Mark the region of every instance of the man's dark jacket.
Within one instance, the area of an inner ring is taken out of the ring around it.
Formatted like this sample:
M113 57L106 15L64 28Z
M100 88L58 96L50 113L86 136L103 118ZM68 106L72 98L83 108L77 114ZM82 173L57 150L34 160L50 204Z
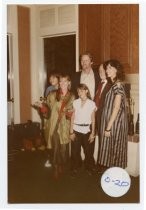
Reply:
M80 72L76 72L72 77L72 79L71 88L75 95L77 96L77 88L80 83L80 80L82 71L78 71ZM100 78L97 70L93 70L95 81L95 94L100 80Z

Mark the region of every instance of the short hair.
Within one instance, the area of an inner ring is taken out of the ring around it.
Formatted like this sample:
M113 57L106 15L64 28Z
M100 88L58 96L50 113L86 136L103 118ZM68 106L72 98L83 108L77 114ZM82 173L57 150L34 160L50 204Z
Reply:
M115 79L116 81L118 79L122 81L125 79L125 74L123 66L118 60L114 59L110 59L110 60L105 61L103 65L104 65L104 69L106 70L108 65L110 64L111 66L116 68L117 72L117 75Z
M91 62L93 62L93 55L89 52L88 51L84 52L84 53L80 55L79 59L80 63L82 58L85 54L86 55L90 58Z
M49 80L51 77L56 77L59 81L60 74L56 72L50 72L49 76Z
M60 74L59 80L62 78L66 78L70 83L68 87L68 91L70 91L71 87L71 79L69 75L65 73L61 73L63 74ZM56 100L59 101L61 100L60 88L60 86L58 90L56 90Z
M71 88L71 79L69 75L65 73L62 73L61 75L60 73L59 80L62 78L66 78L70 83L69 87L68 88L69 91Z
M86 84L81 83L81 85L80 83L77 87L77 91L80 90L87 90L88 92L87 91L87 96L90 100L91 99L91 95L89 89Z
M61 73L59 76L59 80L61 78L65 78L69 81L71 81L71 79L69 75L65 73Z

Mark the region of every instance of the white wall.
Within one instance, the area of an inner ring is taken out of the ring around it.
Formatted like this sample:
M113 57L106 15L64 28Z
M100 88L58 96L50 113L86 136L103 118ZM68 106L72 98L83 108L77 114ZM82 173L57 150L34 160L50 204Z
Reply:
M18 38L17 15L17 7L14 5L7 7L7 33L11 35L12 37L12 61L11 65L12 69L11 79L13 80L13 85L14 109L14 123L19 123L20 121L20 108L19 91L19 71L18 54Z
M45 85L46 77L46 73L44 65L44 59L43 38L46 37L58 36L72 34L76 34L76 69L78 69L78 59L79 55L78 44L78 5L40 5L38 6L30 6L31 12L31 71L32 71L31 75L32 87L31 85L32 97L32 103L33 103L38 100L39 100L40 96L43 96ZM38 115L35 110L32 110L32 120L34 121L38 121L39 119Z
M127 74L126 77L126 81L131 83L131 92L130 90L131 97L134 103L134 123L135 123L137 119L137 115L139 112L139 74Z
M30 33L31 41L31 91L32 95L31 104L38 100L42 96L44 92L46 76L46 72L44 67L43 44L43 38L45 37L58 36L70 34L76 34L76 69L78 69L78 38L78 5L72 5L74 4L66 5L57 5L50 4L46 5L23 5L30 8L30 15L31 35ZM20 123L20 108L19 85L19 72L18 53L19 55L18 48L18 38L17 15L17 5L9 5L7 11L7 32L12 35L12 68L14 83L13 81L14 87L14 123ZM41 121L36 111L32 109L32 121Z
M30 37L31 43L31 97L32 95L31 101L32 105L35 101L38 101L40 96L41 96L40 84L39 83L40 79L40 75L39 72L41 72L40 67L40 63L41 61L39 57L39 50L40 40L41 42L39 35L37 24L39 20L37 19L39 18L36 11L36 7L35 6L31 6L30 9L30 19L31 33ZM36 111L32 109L32 120L35 121L40 121L40 117L39 116L36 112Z

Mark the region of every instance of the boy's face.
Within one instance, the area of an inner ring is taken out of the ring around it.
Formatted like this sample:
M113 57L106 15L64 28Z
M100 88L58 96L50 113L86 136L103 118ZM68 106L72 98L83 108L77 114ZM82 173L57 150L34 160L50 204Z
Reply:
M51 76L49 81L51 85L55 86L58 85L58 78L54 76Z

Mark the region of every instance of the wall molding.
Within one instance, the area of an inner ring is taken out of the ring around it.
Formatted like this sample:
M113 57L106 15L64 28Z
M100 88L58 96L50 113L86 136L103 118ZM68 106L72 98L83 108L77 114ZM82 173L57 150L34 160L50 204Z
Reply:
M139 112L139 74L126 74L126 82L129 82L131 85L131 92L130 90L131 98L133 99L135 103L134 108L134 121L135 123L137 119L137 115Z

